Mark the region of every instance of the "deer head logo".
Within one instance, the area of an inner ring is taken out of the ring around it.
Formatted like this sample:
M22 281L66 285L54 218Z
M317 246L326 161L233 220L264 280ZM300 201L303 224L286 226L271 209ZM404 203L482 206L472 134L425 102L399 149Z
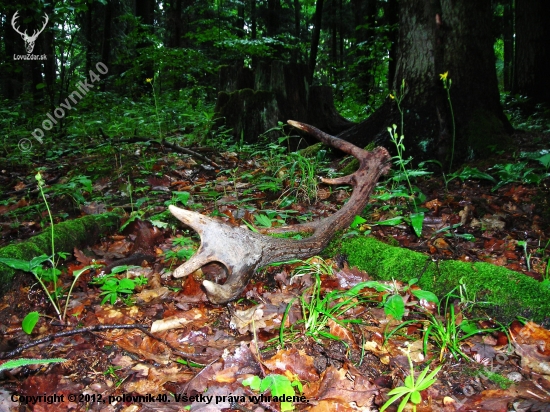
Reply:
M18 17L18 12L17 10L15 14L14 14L11 22L12 26L17 33L20 34L25 43L25 47L28 54L31 54L34 48L35 42L39 34L43 31L49 20L48 16L45 12L45 20L42 28L38 31L34 31L32 36L27 35L26 31L22 33L17 26L16 28L16 21Z

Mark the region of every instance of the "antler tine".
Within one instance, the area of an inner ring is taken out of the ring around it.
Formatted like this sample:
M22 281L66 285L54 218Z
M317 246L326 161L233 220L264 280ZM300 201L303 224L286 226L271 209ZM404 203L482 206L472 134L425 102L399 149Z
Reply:
M34 29L33 34L34 35L30 36L30 39L36 40L36 39L40 33L41 34L42 32L45 28L49 20L48 14L44 13L45 15L45 21L42 28L39 31L35 30Z
M42 28L39 32L38 34L40 34L44 29L49 21L49 17L46 12L45 14L44 12L45 16L45 21Z
M16 32L22 36L26 35L26 29L24 33L22 33L19 29L19 27L16 27L16 21L19 16L18 15L18 11L15 12L12 18L11 24L12 22L12 26Z

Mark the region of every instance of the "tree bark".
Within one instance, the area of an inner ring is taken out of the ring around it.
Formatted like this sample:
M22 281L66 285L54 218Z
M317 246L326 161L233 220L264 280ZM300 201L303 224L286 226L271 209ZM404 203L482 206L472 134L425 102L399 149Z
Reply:
M454 156L455 165L471 156L484 156L489 154L491 145L503 146L508 140L508 135L512 129L500 106L493 48L493 41L488 22L491 18L490 3L471 0L459 2L448 0L411 0L399 2L399 50L393 87L395 100L389 99L368 119L337 136L363 147L372 140L391 148L387 127L401 123L401 115L397 102L401 97L401 83L405 82L405 94L400 106L403 115L406 152L405 157L413 156L415 162L435 158L448 166ZM440 75L447 72L451 82L450 95L452 111ZM453 140L453 129L456 135Z
M550 29L548 25L549 14L547 1L541 0L516 0L516 47L513 94L520 94L530 97L533 103L550 102L550 77L547 72L550 65Z
M512 89L513 72L514 62L514 13L513 0L507 0L504 2L503 25L502 23L503 29L504 59L503 74L503 87L504 91L511 91Z
M323 0L316 0L316 7L314 17L314 26L312 35L310 57L309 65L308 82L311 86L313 79L316 63L319 42L320 38L320 34L322 18L323 4Z

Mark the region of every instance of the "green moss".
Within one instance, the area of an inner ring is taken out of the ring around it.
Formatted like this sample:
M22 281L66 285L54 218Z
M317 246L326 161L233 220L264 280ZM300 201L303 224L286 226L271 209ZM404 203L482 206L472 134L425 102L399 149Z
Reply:
M318 142L320 143L316 143L298 151L303 157L312 158L310 157L315 157L320 150L326 150L326 145L322 144L324 143Z
M54 226L54 236L55 252L62 252L71 253L75 247L81 247L87 244L92 244L98 239L100 235L108 231L117 229L119 225L120 215L113 213L107 213L99 215L87 216L82 218L60 223ZM0 249L0 257L7 258L14 258L27 261L37 256L44 254L51 255L51 229L49 226L40 234L18 244L12 244ZM0 263L0 295L4 293L8 288L16 271Z
M343 240L339 252L346 255L350 266L355 266L368 272L375 280L400 280L406 282L412 278L419 278L419 287L433 292L441 297L459 285L462 279L471 297L475 295L478 302L485 301L494 304L491 310L495 317L507 322L520 315L531 318L538 322L549 321L548 316L550 312L550 290L542 287L541 283L520 273L501 267L482 262L471 263L459 261L444 261L434 262L429 256L403 248L388 245L373 238L357 237Z
M357 170L359 166L359 162L356 158L352 158L341 170L340 168L340 174L341 172L344 177L353 173Z

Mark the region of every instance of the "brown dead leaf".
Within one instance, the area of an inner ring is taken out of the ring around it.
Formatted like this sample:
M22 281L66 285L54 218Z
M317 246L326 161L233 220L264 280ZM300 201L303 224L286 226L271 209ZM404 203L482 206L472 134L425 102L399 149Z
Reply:
M350 344L355 348L357 344L350 330L342 326L336 322L331 319L328 320L329 331L331 334L337 337L341 340Z
M74 250L74 255L77 261L83 265L84 266L90 265L92 263L92 259L84 254L82 251L75 247Z
M217 372L213 377L213 380L220 383L231 383L236 381L236 374L239 369L240 368L236 365L229 367Z
M348 412L355 411L355 409L350 407L348 403L343 403L332 401L322 400L312 407L308 409L308 412Z
M137 298L145 302L149 302L154 299L164 296L170 292L168 288L163 286L153 289L145 289L143 290L139 293L135 295L136 297Z
M124 384L124 391L128 393L147 394L158 394L162 387L167 382L180 382L182 383L188 381L192 375L190 371L184 370L177 366L171 366L173 367L157 368L150 368L146 378L133 381L129 381Z
M360 375L351 376L349 369L345 367L338 370L332 365L322 373L320 386L316 398L320 400L326 400L330 399L343 404L348 404L353 401L360 407L372 405L374 398L378 393L378 389L364 377Z
M230 322L230 328L239 330L239 333L244 334L249 331L253 332L256 330L267 327L266 321L275 317L278 313L264 313L264 305L260 304L245 310L235 310Z
M319 376L314 366L314 359L305 353L305 351L294 348L286 350L280 350L271 358L263 362L268 369L273 372L282 372L289 371L298 376L302 381L317 381Z
M0 214L2 214L2 215L6 213L14 210L28 205L28 203L26 199L25 198L21 198L18 202L10 205L0 205Z

